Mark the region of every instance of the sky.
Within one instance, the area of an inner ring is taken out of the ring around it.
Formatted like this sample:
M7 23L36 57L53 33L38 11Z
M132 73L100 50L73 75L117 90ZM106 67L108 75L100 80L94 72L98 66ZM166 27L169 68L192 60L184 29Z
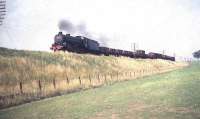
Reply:
M91 38L100 42L102 46L105 46L127 50L132 50L131 44L136 43L137 49L142 49L148 52L155 52L162 53L164 49L166 55L171 55L176 54L176 56L187 57L191 57L193 52L200 49L200 0L7 0L6 6L7 12L3 25L0 26L0 47L4 47L16 49L37 50L50 51L50 45L54 42L53 37L60 31L58 25L61 20L69 22L76 28L82 28L82 33L80 29L72 33L72 35L82 35Z

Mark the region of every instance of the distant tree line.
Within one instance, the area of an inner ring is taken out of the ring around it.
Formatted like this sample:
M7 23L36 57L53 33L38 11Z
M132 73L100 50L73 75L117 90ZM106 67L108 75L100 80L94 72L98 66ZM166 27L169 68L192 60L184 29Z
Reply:
M193 57L199 59L200 57L200 50L197 50L199 51L195 51L193 54Z

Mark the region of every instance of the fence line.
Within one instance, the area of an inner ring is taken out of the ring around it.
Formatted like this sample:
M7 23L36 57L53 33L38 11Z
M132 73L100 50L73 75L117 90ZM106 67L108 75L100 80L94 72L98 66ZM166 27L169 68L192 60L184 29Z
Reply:
M79 76L76 78L70 78L69 75L66 75L65 79L61 79L59 80L54 77L50 82L48 81L42 80L40 79L27 82L23 82L21 81L17 84L18 86L11 87L9 88L13 91L8 91L8 95L0 96L0 101L0 106L6 104L1 104L6 102L1 101L9 98L9 100L16 98L18 96L24 96L24 100L28 97L28 98L32 98L29 96L38 97L45 97L51 95L57 94L58 93L62 93L75 91L83 89L87 89L93 87L101 86L104 85L108 85L112 84L116 82L122 82L120 81L130 80L138 78L145 76L161 73L167 72L175 69L182 68L180 67L169 67L167 68L162 68L154 70L148 69L142 69L134 71L123 72L111 73L103 74L99 73L95 74L88 74L87 77ZM12 103L12 102L13 101L9 102Z

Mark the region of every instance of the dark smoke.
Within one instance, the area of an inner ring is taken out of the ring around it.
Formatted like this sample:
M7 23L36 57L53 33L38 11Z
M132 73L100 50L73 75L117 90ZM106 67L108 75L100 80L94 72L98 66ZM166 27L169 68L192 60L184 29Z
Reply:
M60 31L65 31L72 34L75 33L76 29L75 27L70 21L66 20L61 20L58 25Z
M82 35L80 36L90 37L91 39L92 35L87 31L87 27L85 23L81 23L77 25L75 25L71 22L67 20L61 20L58 24L59 29L60 31L64 31L71 34Z
M58 25L60 31L64 31L73 35L76 34L76 35L80 35L85 37L90 38L99 42L101 46L108 46L108 45L109 37L108 39L105 35L101 35L97 38L93 38L95 37L87 30L87 27L85 23L83 22L77 25L75 25L71 22L67 20L61 20Z

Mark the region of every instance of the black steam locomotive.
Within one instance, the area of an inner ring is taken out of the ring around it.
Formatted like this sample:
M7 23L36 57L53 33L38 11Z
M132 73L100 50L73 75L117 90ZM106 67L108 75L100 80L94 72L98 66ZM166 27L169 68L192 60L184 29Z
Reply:
M134 58L142 58L159 59L163 59L168 60L175 61L175 57L173 57L157 53L155 53L151 52L147 54L146 55L144 50L136 50L136 52L128 51L124 50L116 49L105 47L100 47L99 43L97 41L81 36L72 36L69 34L64 35L62 32L60 32L55 36L54 41L54 45L53 43L50 49L54 51L59 51L59 50L72 52L81 53L89 53L93 54L100 55L102 54L107 56L111 55L118 56L124 56Z

